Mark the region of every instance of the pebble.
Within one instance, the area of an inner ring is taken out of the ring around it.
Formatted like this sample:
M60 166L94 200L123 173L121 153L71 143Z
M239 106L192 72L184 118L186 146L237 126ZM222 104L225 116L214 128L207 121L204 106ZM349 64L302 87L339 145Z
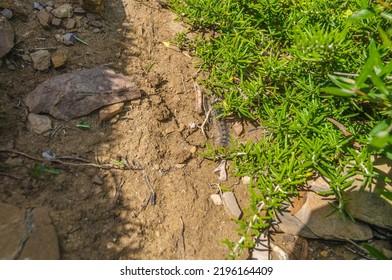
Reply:
M34 113L30 113L28 116L28 120L30 124L33 131L38 134L41 134L47 131L52 129L52 124L50 119L48 116L36 114Z
M123 109L124 107L124 103L122 102L123 103L118 103L107 106L103 108L99 111L99 116L100 122L106 121L112 118L116 115L120 113Z
M61 19L54 17L52 20L51 25L55 27L60 27L61 23Z
M197 147L196 146L192 146L190 149L190 151L193 155L197 150Z
M73 13L73 7L69 4L64 4L54 9L51 12L55 17L60 18L68 18L72 17Z
M59 68L64 66L67 60L67 56L64 52L60 51L56 51L56 52L52 54L51 59L52 63L54 67L55 68Z
M250 176L245 176L241 178L241 183L244 185L248 185L249 184L251 180Z
M44 28L48 28L51 22L51 16L45 9L41 9L37 14L37 19L38 17L39 22Z
M39 50L35 52L30 54L31 58L33 62L33 67L38 70L40 71L44 71L48 69L50 66L51 61L50 58L50 52L47 50Z
M76 20L71 18L71 19L68 20L65 27L66 27L67 30L74 29L76 25Z
M100 185L104 184L103 183L103 181L101 177L97 175L96 174L93 178L92 182L95 184Z
M10 19L13 17L13 12L9 9L3 9L0 13L1 14L6 18L9 20Z
M320 252L320 256L325 258L328 257L329 254L328 251L324 250Z
M221 198L219 194L212 194L211 193L210 198L215 205L219 206L223 205L221 204L223 203Z
M223 204L227 213L228 213L231 218L235 219L239 219L242 213L242 212L238 204L235 196L233 192L223 192L222 197Z
M33 8L40 11L41 10L45 7L41 6L43 5L37 2L34 2L33 4Z
M235 122L233 125L233 129L235 134L238 136L239 136L243 133L244 129L242 124L240 123L242 122Z
M97 28L94 28L93 31L93 33L97 34L101 32L101 29Z

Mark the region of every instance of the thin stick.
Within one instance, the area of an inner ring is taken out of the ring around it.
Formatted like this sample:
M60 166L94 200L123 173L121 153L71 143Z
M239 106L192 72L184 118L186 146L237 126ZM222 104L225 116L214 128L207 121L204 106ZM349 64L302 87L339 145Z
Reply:
M122 169L114 165L108 164L95 164L83 159L85 162L81 163L65 162L63 161L55 158L50 160L37 158L33 156L27 154L23 152L21 152L17 150L10 150L0 149L0 152L12 153L17 154L36 161L43 162L53 162L65 165L76 166L88 166L100 168L105 169ZM79 158L72 158L75 159L82 160Z
M202 124L202 125L197 127L200 129L201 129L202 133L206 140L208 140L208 138L205 132L205 129L204 128L206 124L208 121L210 115L212 111L212 108L210 108L207 113L205 119Z
M139 161L135 160L133 160L138 169L142 171L144 178L145 181L150 193L150 198L149 200L151 205L155 205L155 201L156 195L151 184L148 176L144 168L140 163Z
M125 180L121 175L120 181L117 185L116 188L115 197L114 195L114 199L117 203L117 201L120 195L121 188L125 182Z
M6 173L0 172L0 176L4 176L19 180L20 180L23 178L16 176Z
M183 254L183 258L185 261L186 257L185 242L184 231L185 233L185 228L184 223L182 217L183 216L180 216L181 226L182 224L181 229L182 244L183 246L182 245Z

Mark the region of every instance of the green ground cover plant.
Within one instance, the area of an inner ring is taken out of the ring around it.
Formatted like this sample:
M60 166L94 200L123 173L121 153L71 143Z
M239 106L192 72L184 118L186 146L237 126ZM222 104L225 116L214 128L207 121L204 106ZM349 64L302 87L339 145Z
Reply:
M330 181L331 190L321 195L335 195L337 202L332 204L337 213L350 218L344 193L352 184L354 176L361 174L364 178L362 188L368 188L373 180L383 179L374 171L371 156L380 154L392 158L392 135L391 106L392 66L390 62L392 45L391 36L392 9L389 3L381 1L355 0L320 0L316 1L300 0L170 0L170 5L182 20L190 25L190 31L196 31L199 35L190 41L184 32L179 34L175 40L179 47L186 48L199 58L199 67L207 74L207 78L200 82L209 94L217 95L222 99L216 106L221 109L223 116L234 116L246 119L265 129L265 135L259 142L233 143L232 148L218 149L208 148L206 154L210 159L224 158L232 160L234 164L232 171L235 176L248 176L252 178L249 188L251 201L238 225L239 241L225 240L231 251L230 258L237 258L245 249L254 247L254 237L269 226L282 206L312 177L323 176ZM385 197L390 197L390 193L384 192Z

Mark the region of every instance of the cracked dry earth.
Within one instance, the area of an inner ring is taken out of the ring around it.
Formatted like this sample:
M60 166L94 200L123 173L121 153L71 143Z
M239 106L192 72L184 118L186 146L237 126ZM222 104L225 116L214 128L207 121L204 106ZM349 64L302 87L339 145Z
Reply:
M145 170L105 170L93 167L72 166L52 163L51 167L60 171L60 175L42 174L35 180L30 173L39 162L19 155L1 153L1 161L14 164L10 172L21 179L0 176L0 201L23 208L44 207L49 210L59 241L61 259L224 259L229 253L228 248L220 242L226 238L237 240L236 225L225 212L222 206L215 206L210 199L210 195L218 191L212 186L220 181L213 171L217 164L206 160L199 154L204 149L206 141L199 128L191 128L190 124L200 125L205 118L195 111L195 94L193 82L198 76L194 59L162 44L175 38L176 33L187 28L175 20L176 16L163 8L155 1L114 0L106 2L105 11L99 19L103 24L102 32L96 34L87 29L79 28L78 35L90 45L77 44L67 47L55 41L55 34L61 31L55 28L43 29L38 22L31 6L26 20L12 20L18 44L8 56L15 62L16 70L10 70L5 67L0 68L0 105L6 121L0 123L1 145L40 158L43 151L53 151L56 155L77 157L100 163L110 162L114 159L139 162ZM43 81L60 74L83 68L92 68L105 65L133 79L143 92L142 98L128 103L115 121L100 123L98 112L70 121L60 121L52 118L53 126L59 129L52 135L37 135L30 129L27 119L28 111L23 101L27 94ZM59 49L67 53L68 59L64 68L37 72L28 61L23 60L20 54L31 48L49 48ZM242 208L246 207L247 189L232 177L224 185L232 188ZM150 204L146 175L156 194L155 205ZM76 125L82 122L92 124L91 130L79 130ZM95 182L96 175L102 178L102 185ZM56 5L73 1L51 1Z

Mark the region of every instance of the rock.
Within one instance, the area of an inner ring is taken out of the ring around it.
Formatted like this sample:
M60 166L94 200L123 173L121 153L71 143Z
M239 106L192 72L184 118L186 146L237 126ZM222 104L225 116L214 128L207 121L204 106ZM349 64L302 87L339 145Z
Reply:
M37 2L33 2L33 7L34 9L39 11L45 8L43 6L41 3Z
M56 17L61 19L64 18L71 18L73 14L73 7L69 4L64 4L56 8L51 11L52 15Z
M79 1L81 5L84 10L93 13L102 13L104 9L104 0L79 0Z
M96 174L93 178L92 182L95 184L100 185L104 184L103 183L103 181L101 177L97 175Z
M124 107L124 103L122 102L123 103L118 103L107 106L103 108L99 111L99 116L100 122L101 122L109 120L122 111Z
M54 17L52 20L51 25L55 27L60 27L61 23L61 19Z
M76 20L72 18L68 20L65 27L66 27L67 30L74 29L76 25Z
M355 240L368 240L373 237L371 228L367 225L360 222L354 222L348 219L344 220L336 213L330 214L333 209L329 204L330 201L323 198L312 192L306 192L305 200L300 208L294 212L282 211L276 216L280 222L279 227L283 232L294 235L310 238L320 238L334 240L344 240L348 239ZM295 205L292 207L288 207L288 209L297 208Z
M270 250L269 234L268 230L265 230L257 237L255 241L255 245L252 252L252 260L268 260L270 259L269 248Z
M44 9L42 9L37 13L37 17L39 21L39 22L44 28L48 28L52 20L52 18L50 14Z
M248 185L249 184L251 180L250 176L245 176L241 178L241 183L244 185Z
M40 115L34 113L30 113L28 116L28 119L32 129L35 133L40 134L52 129L52 124L50 119L48 116Z
M239 136L243 133L244 129L242 124L240 123L242 122L235 122L233 125L233 129L235 134L238 136Z
M1 37L0 44L0 58L4 57L13 47L14 45L14 33L13 29L11 25L6 18L2 15L0 15L0 39Z
M212 194L211 193L210 198L214 204L218 206L222 205L222 203L223 203L221 198L219 194Z
M94 28L93 31L93 33L97 34L101 32L101 29L97 28Z
M64 66L67 60L67 56L64 52L60 51L56 51L56 52L52 54L51 59L52 65L53 63L54 68L59 68Z
M38 70L40 71L44 71L48 69L49 68L51 63L51 59L50 52L47 50L39 50L35 52L30 54L31 58L33 62L33 67Z
M242 212L236 200L236 198L233 192L223 192L222 197L223 204L227 213L228 213L231 218L235 219L239 219L242 213Z
M25 209L21 209L4 203L0 203L0 259L7 260L19 259L40 260L57 260L60 258L58 241L56 233L48 212L45 208Z
M197 149L197 147L196 146L192 146L189 151L193 154L196 153Z
M355 190L350 192L345 193L346 197L348 200L348 208L353 217L364 222L384 228L392 230L392 201L389 200L372 192Z
M115 72L107 68L99 67L97 68L76 71L54 77L42 83L26 96L25 103L29 108L32 113L48 113L58 119L67 120L86 115L104 106L130 100L136 99L141 97L141 90L133 83L131 79Z
M10 19L13 17L13 12L9 9L5 8L7 9L3 9L0 13L2 15L7 19L9 20Z

